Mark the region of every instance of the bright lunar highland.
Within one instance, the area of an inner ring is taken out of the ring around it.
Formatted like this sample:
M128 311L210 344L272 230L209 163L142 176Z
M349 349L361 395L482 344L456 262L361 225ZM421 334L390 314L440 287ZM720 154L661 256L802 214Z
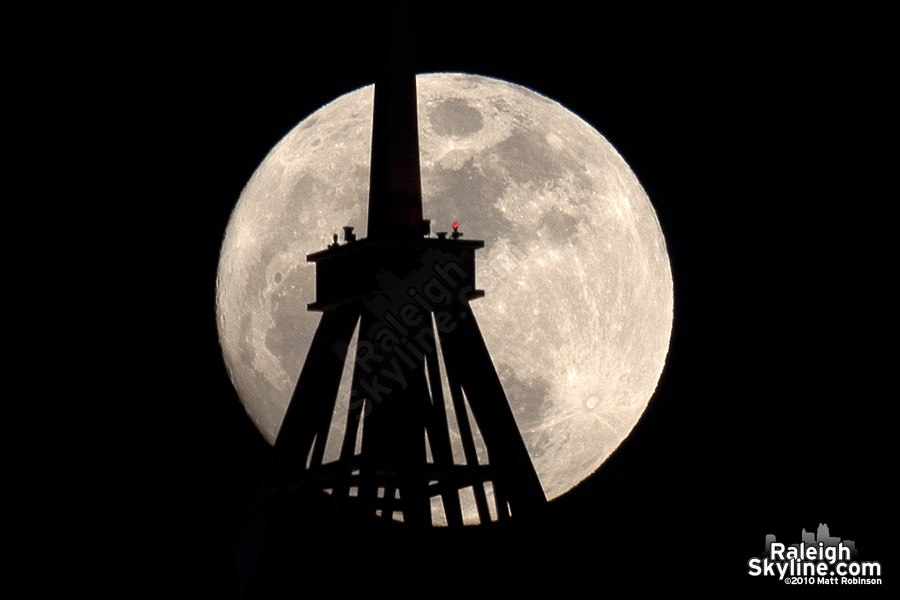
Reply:
M665 363L673 319L673 285L666 244L652 204L630 168L603 135L561 105L530 90L504 81L463 74L433 74L417 76L418 112L424 217L432 221L432 231L449 230L456 220L466 239L484 239L486 248L477 252L477 283L486 295L471 304L548 499L561 495L595 471L633 429L654 392ZM321 314L305 309L315 299L314 268L305 255L324 249L345 224L355 226L359 238L366 237L373 86L345 94L302 121L271 150L245 187L230 220L221 252L217 285L217 312L220 341L228 371L247 412L268 442L274 442ZM324 461L336 460L350 396L344 384Z

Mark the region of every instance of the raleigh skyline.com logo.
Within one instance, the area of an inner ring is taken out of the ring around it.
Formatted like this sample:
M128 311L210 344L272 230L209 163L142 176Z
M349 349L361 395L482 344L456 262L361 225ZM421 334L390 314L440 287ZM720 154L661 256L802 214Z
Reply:
M857 551L855 542L831 536L827 524L820 524L815 534L802 530L800 543L787 546L776 541L775 535L766 535L765 554L764 558L751 558L748 562L748 574L752 576L775 577L789 585L881 585L881 564L873 561L863 562L857 561Z

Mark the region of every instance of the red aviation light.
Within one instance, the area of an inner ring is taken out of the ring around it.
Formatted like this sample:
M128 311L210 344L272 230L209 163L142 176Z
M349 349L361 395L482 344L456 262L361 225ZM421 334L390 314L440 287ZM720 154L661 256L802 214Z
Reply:
M454 222L452 225L452 226L454 230L458 230L459 226L459 224L458 222Z

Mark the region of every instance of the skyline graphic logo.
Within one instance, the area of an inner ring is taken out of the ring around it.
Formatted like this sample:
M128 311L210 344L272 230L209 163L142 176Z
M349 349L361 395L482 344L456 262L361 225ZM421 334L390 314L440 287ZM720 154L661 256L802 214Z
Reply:
M881 563L873 561L858 562L858 552L854 541L842 539L831 535L827 524L820 523L815 533L801 530L801 542L788 545L777 541L773 534L766 535L764 556L752 558L748 561L748 575L755 577L775 577L789 585L882 585Z

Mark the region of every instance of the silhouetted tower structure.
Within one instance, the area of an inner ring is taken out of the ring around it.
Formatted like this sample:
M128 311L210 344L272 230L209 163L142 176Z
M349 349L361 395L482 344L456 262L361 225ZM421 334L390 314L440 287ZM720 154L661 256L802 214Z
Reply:
M444 232L430 238L430 223L423 219L419 160L415 76L406 36L393 35L389 55L376 79L367 238L357 240L352 227L344 227L345 238L306 258L316 265L316 299L308 308L322 315L277 440L266 484L270 496L258 510L257 531L271 530L253 546L264 549L260 555L245 557L240 587L246 590L261 566L290 542L287 533L272 532L273 519L293 512L295 521L315 531L299 544L321 543L313 560L338 561L351 577L373 567L368 557L378 552L378 530L401 527L412 537L432 527L433 505L440 505L449 529L465 526L461 490L471 489L481 524L513 518L545 525L546 498L469 303L483 294L475 284L475 252L484 241L461 239L456 222L449 238ZM347 415L338 460L325 462L326 443L335 415ZM346 361L353 361L350 394L338 397ZM477 434L487 449L487 460L476 457ZM452 436L458 435L464 458L454 458ZM355 331L357 335L357 355L347 356ZM336 403L343 403L346 410L335 411Z

